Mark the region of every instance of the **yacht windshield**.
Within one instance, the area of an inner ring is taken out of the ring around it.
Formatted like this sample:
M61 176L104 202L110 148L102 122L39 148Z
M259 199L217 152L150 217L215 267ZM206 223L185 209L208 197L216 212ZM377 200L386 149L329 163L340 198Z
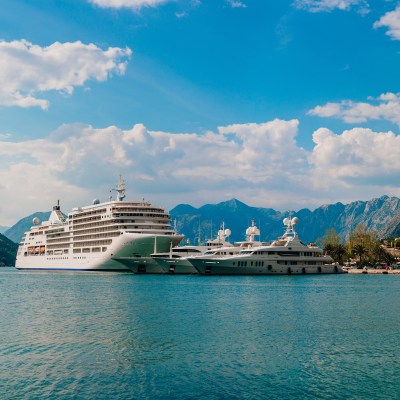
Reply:
M253 252L253 250L243 250L238 253L240 254L252 254Z

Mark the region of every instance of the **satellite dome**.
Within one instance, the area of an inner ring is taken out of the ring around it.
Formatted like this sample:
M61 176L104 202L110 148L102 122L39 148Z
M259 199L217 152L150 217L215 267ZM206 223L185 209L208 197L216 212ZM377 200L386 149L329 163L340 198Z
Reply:
M231 234L231 230L230 229L226 229L225 232L225 236L229 237Z
M283 223L284 225L288 225L289 221L289 218L284 218Z
M94 199L93 201L93 205L95 205L100 204L100 200L98 199Z
M292 220L292 222L293 224L297 224L299 221L298 217L294 217Z
M34 217L32 221L34 225L38 225L40 223L40 219L38 217Z

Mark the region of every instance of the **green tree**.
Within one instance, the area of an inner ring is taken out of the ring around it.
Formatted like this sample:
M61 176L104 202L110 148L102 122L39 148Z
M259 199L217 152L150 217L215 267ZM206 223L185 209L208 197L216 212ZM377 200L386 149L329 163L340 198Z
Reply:
M322 245L324 249L325 251L326 249L327 248L332 249L339 245L341 242L340 237L337 232L334 228L328 228L325 235L321 240Z
M346 245L342 244L339 236L334 228L329 228L326 232L325 236L321 240L322 245L324 252L332 257L334 261L338 262L338 263L342 265L347 255Z
M351 234L347 245L349 250L350 254L357 258L360 265L369 265L373 266L376 264L376 260L379 259L380 249L381 248L380 241L377 236L377 232L368 230L365 224L359 224L354 230Z
M332 258L336 261L341 265L342 265L347 258L347 250L345 245L341 243L340 243L333 249L332 254Z
M367 252L367 248L362 243L358 243L352 246L352 254L357 257L358 255L359 259L359 265L364 265L364 258Z

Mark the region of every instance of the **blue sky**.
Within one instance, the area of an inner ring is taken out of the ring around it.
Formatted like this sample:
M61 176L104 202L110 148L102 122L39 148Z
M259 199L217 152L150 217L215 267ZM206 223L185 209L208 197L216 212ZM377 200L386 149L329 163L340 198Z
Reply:
M396 0L109 0L1 0L0 39L0 225L10 225L31 212L49 209L58 198L66 212L73 206L88 204L94 197L106 200L120 173L126 178L129 199L145 198L169 209L181 202L197 206L237 198L251 205L287 209L313 208L325 203L365 200L385 194L399 196L400 150L399 126L400 122L399 66L400 48L400 2Z

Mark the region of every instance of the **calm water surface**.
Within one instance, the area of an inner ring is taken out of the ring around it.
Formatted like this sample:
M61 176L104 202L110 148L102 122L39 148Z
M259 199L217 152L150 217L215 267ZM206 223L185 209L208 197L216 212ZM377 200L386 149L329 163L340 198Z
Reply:
M320 276L247 277L155 276L129 274L20 272L0 267L0 399L9 399L272 399L400 399L400 276L332 275Z

